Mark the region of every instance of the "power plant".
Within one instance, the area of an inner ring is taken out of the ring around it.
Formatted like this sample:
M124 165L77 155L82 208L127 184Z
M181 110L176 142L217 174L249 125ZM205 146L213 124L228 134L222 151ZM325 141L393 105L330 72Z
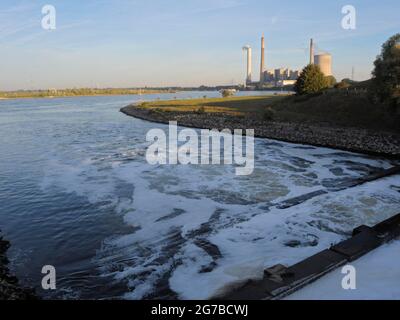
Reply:
M283 68L273 69L266 70L265 49L265 38L263 33L261 39L261 46L260 69L260 78L259 82L252 82L252 49L249 44L242 48L247 54L246 84L246 86L261 87L267 86L271 87L280 86L293 85L299 76L300 72L296 70L291 70L287 68Z
M265 49L265 38L263 33L261 40L261 47L260 70L260 77L259 82L252 82L252 49L250 45L247 45L242 48L247 54L247 65L245 86L261 87L281 87L293 85L296 81L300 74L300 71L287 68L270 69L266 70ZM314 40L310 38L309 57L309 64L313 64L318 65L325 76L332 76L332 56L328 53L316 53Z

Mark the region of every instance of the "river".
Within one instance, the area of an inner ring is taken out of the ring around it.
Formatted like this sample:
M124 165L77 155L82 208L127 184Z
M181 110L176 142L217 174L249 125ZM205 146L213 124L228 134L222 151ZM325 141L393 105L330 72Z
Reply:
M224 290L237 281L261 276L264 268L280 263L291 265L349 236L353 228L361 224L373 224L400 212L400 179L395 176L341 191L334 189L339 183L356 179L369 173L393 165L391 161L337 150L292 144L264 139L255 139L255 170L251 176L235 176L235 166L227 165L188 166L182 165L150 166L145 159L146 143L145 136L148 130L167 126L143 121L121 114L118 109L136 101L217 96L215 92L185 92L173 94L6 100L0 101L0 228L12 245L9 252L12 270L24 285L34 287L42 297L57 299L96 299L189 298L204 299ZM52 291L41 290L41 270L44 265L53 265L57 271L57 289ZM321 189L328 192L290 207L279 206L286 200Z

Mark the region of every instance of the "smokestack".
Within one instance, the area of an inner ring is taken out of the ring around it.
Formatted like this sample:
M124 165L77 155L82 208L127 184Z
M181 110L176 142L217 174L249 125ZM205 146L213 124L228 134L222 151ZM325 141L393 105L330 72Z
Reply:
M311 39L310 42L310 64L314 64L314 46L313 39Z
M261 55L260 72L260 85L263 85L264 81L264 77L265 63L265 44L264 35L263 33L261 40Z
M252 79L252 50L250 46L248 45L246 46L244 46L243 49L245 51L247 51L247 66L246 81L246 85L251 84Z

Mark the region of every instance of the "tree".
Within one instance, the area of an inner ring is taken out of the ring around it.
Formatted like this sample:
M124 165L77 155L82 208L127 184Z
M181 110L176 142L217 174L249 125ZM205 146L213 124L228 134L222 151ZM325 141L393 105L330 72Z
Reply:
M332 76L326 76L325 78L327 82L328 87L330 87L330 88L335 86L337 83L337 81L335 77L331 75Z
M372 95L379 100L383 102L393 102L399 106L400 106L399 96L400 98L400 32L390 38L383 44L381 53L374 62L375 68L372 74L373 74L371 87Z
M221 94L223 98L226 98L234 95L235 91L230 89L223 89L222 91L221 89Z
M334 87L337 89L346 89L352 86L351 85L347 80L348 79L344 79L338 83L336 83Z
M327 88L328 86L328 82L326 78L318 66L314 64L308 64L302 71L300 75L295 84L294 88L295 92L299 95L309 94L313 93L317 93Z

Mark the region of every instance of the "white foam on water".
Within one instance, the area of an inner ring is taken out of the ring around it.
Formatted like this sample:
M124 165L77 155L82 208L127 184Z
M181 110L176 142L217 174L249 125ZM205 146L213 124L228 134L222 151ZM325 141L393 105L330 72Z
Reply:
M350 189L334 192L332 188L343 179L354 179L367 174L369 170L391 167L391 162L324 148L317 148L260 139L256 139L256 166L253 175L241 177L235 175L235 166L183 166L150 166L145 162L144 154L147 143L136 143L133 149L129 142L120 140L117 151L101 153L98 145L94 154L77 152L73 161L67 161L56 153L49 157L46 173L42 186L44 190L55 187L84 196L92 203L105 201L124 217L125 222L136 228L134 233L106 239L96 258L104 275L112 275L117 281L127 281L130 291L123 296L128 299L138 299L153 295L157 296L157 291L167 286L181 298L205 299L223 291L233 283L261 277L264 268L280 263L291 265L347 237L353 228L361 224L374 224L396 213L400 204L400 193L390 186L400 184L399 176L383 179ZM321 195L286 209L279 209L273 204L320 189L328 190L328 194ZM120 195L125 186L132 186L132 195ZM112 149L110 145L106 145L107 150Z
M181 266L176 269L170 281L171 287L183 297L188 298L207 298L220 291L233 282L242 281L249 278L260 278L264 269L279 263L289 266L330 246L344 239L353 228L361 224L367 224L372 225L397 213L400 202L399 194L395 191L391 192L384 189L389 183L399 183L398 178L391 178L352 189L318 197L292 208L282 210L274 209L269 212L258 215L252 219L229 228L224 229L211 236L209 240L220 248L223 258L218 261L218 267L212 272L208 274L198 274L198 268L189 260ZM299 244L295 248L284 244L295 240ZM372 204L364 201L365 198L377 200ZM191 286L183 285L190 282ZM312 242L317 239L317 243Z

